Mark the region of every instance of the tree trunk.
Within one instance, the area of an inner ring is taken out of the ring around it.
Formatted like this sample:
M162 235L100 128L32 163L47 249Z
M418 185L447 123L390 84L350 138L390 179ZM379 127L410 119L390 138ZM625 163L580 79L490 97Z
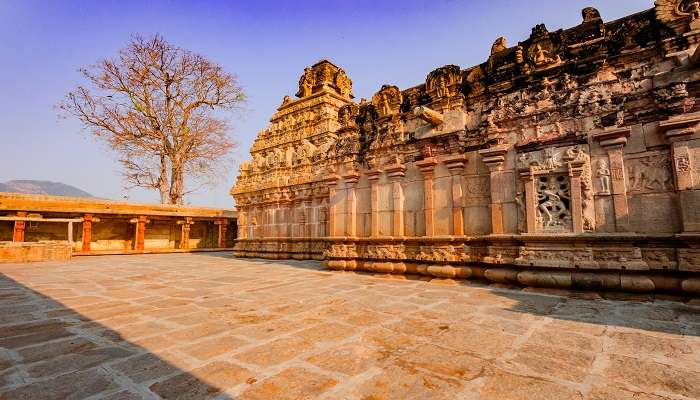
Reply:
M164 155L160 155L160 173L158 181L158 189L160 193L160 198L161 204L170 204L170 185L168 180L167 159Z
M184 183L184 167L183 163L179 160L173 160L172 165L171 173L170 192L170 204L180 205L183 203Z

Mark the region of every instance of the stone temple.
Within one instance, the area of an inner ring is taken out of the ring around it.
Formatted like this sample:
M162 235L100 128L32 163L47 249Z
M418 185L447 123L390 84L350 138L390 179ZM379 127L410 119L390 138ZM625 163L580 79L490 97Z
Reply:
M350 73L325 59L303 70L295 100L287 95L267 127L260 132L231 192L239 210L235 256L324 260L329 269L415 274L441 278L482 278L495 282L551 287L604 290L700 292L700 103L695 103L700 87L700 1L658 0L654 8L610 22L603 21L595 8L585 8L579 26L551 31L543 23L534 27L530 36L510 46L503 37L494 41L488 60L467 68L449 64L435 69L413 87L402 89L386 83L368 100L354 101Z

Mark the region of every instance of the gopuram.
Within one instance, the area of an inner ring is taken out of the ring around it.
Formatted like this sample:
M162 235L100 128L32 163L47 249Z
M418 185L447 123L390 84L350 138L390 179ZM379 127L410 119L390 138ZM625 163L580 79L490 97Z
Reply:
M252 161L243 164L232 193L239 211L235 256L324 260L327 268L398 274L419 274L440 278L482 278L490 281L535 286L596 290L700 292L700 102L696 102L700 82L700 0L658 0L655 8L606 23L595 8L583 9L581 24L570 29L551 31L543 24L533 27L530 37L510 47L503 37L493 43L488 61L472 67L443 66L429 73L423 83L407 89L385 84L368 100L353 101L351 81L344 70L324 59L303 71L296 100L287 96L251 148Z

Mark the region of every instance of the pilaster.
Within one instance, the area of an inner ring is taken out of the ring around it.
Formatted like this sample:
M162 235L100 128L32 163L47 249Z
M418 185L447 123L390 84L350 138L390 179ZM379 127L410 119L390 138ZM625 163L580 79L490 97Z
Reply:
M356 186L360 176L356 171L353 171L343 176L346 184L346 212L345 235L349 237L357 237L357 209Z
M405 175L406 168L402 163L398 163L384 167L386 170L392 185L392 235L396 237L401 237L405 235L404 208L404 204L405 200L401 180Z
M434 236L434 202L433 183L434 169L437 164L435 157L429 157L416 162L417 165L424 177L424 203L425 225L425 236Z
M661 121L659 128L664 135L665 139L670 143L675 187L679 195L684 232L700 232L700 219L697 211L700 201L700 191L700 177L693 166L699 163L695 158L698 154L692 149L697 149L697 144L691 145L693 141L700 139L698 135L700 131L700 113L675 115L665 121Z
M458 236L464 236L464 231L463 208L464 206L463 199L462 176L467 159L463 154L447 157L444 161L451 174L452 183L451 187L452 195L452 234Z
M478 151L483 161L489 169L490 175L491 206L490 204L491 213L492 233L497 234L505 233L503 211L503 193L502 171L505 160L505 156L508 150L506 146L499 146ZM528 223L528 232L531 223L534 224L534 217L530 218L529 212L527 215ZM527 184L526 186L526 197L527 195ZM534 183L531 188L534 189Z
M378 204L379 196L378 192L379 190L378 182L379 178L383 171L378 169L374 169L366 173L370 182L370 194L371 200L370 206L371 218L371 222L370 237L375 238L379 236Z
M598 141L601 147L605 149L607 153L609 161L611 182L611 192L615 217L615 223L616 231L621 232L625 232L629 231L629 211L626 186L625 181L625 167L624 163L623 150L631 133L631 127L623 127L603 130L592 134L593 140Z

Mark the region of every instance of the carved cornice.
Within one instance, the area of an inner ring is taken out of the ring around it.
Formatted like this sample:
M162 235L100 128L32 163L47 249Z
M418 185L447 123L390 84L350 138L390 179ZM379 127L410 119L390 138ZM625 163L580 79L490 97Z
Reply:
M594 132L591 135L592 139L598 142L602 147L607 148L623 147L626 145L627 141L631 134L631 127L616 127L607 129Z

